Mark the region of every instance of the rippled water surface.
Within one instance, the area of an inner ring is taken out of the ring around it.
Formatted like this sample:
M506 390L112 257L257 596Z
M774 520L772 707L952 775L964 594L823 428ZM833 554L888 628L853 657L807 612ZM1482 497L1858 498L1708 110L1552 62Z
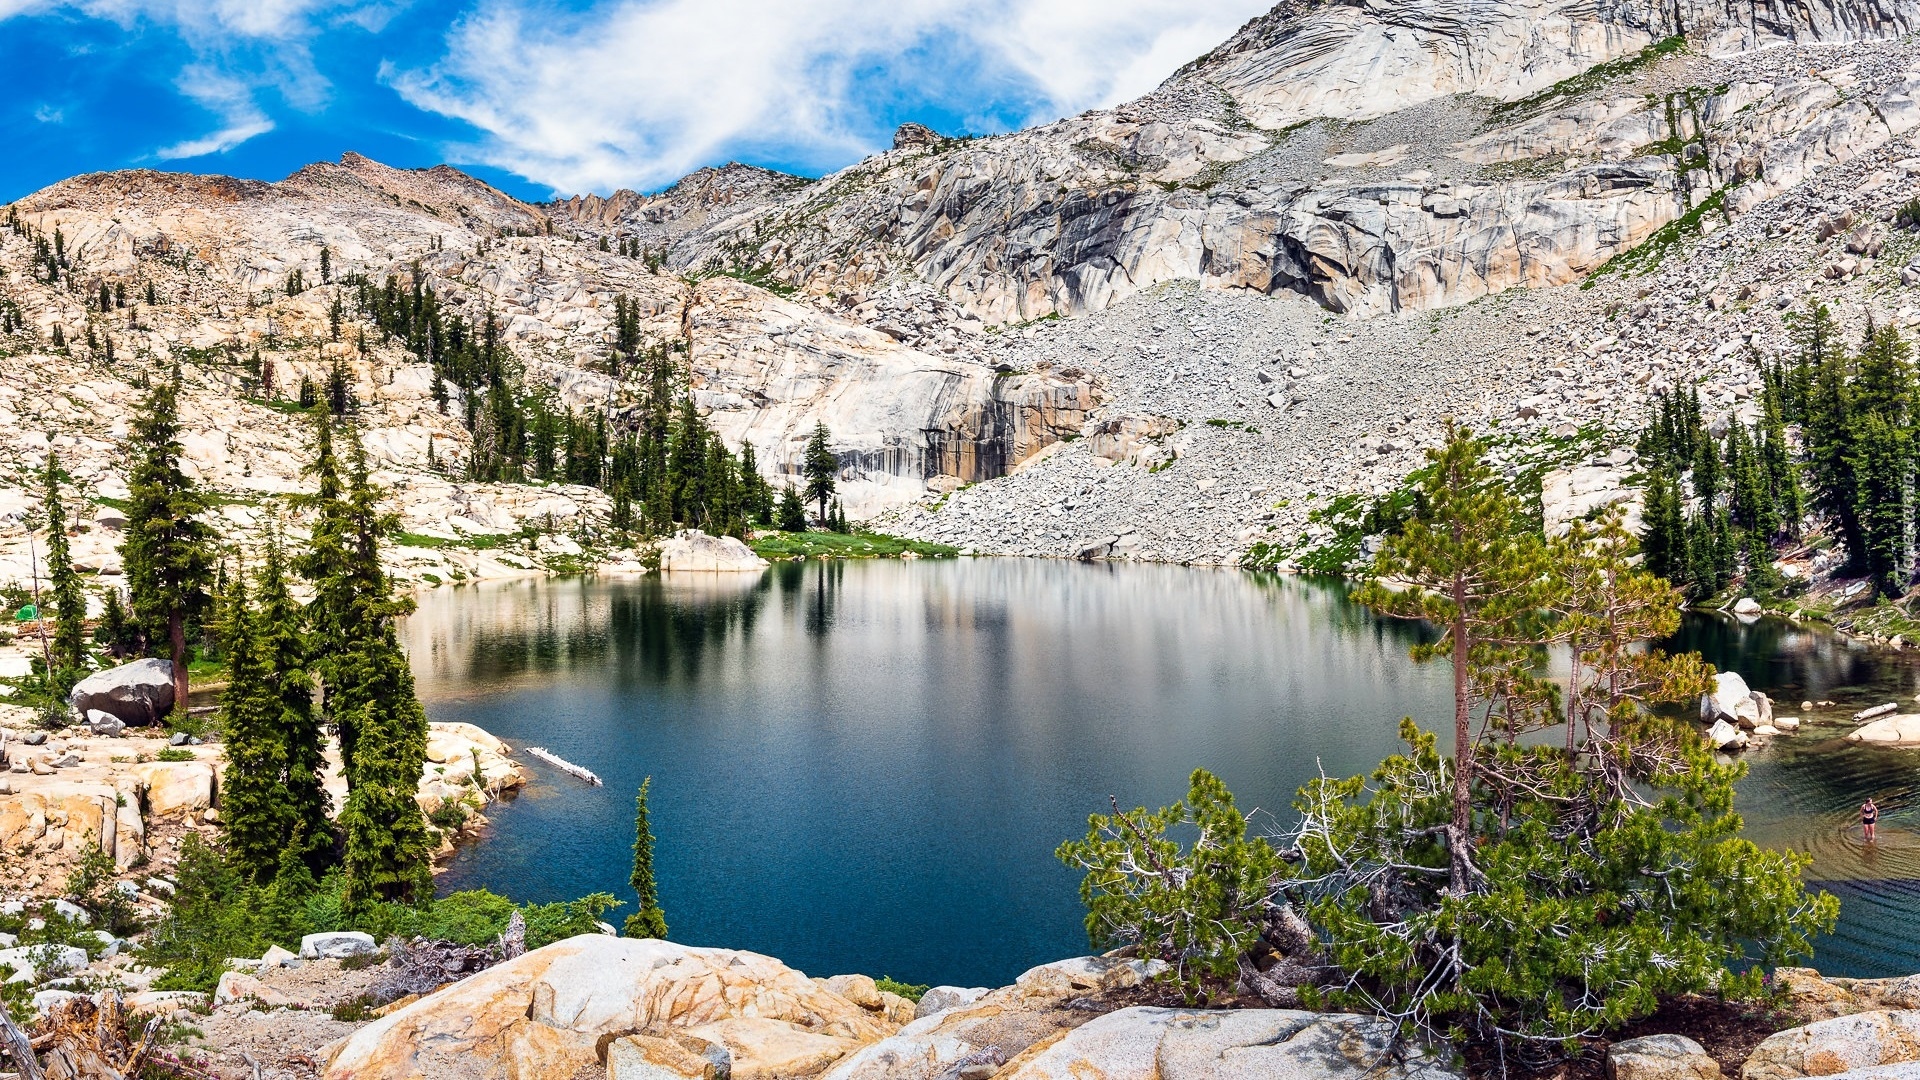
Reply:
M599 889L627 896L633 789L650 774L658 877L675 939L771 953L814 975L859 971L922 982L1003 983L1028 965L1085 950L1076 877L1051 855L1115 794L1126 804L1161 805L1181 796L1192 767L1217 771L1246 806L1284 813L1294 790L1317 771L1359 773L1393 750L1398 717L1447 715L1448 671L1406 659L1415 628L1376 620L1347 602L1340 586L1216 570L1004 560L782 564L753 579L721 575L531 581L428 592L406 628L423 698L435 719L474 721L518 746L541 745L600 774L607 786L593 789L528 758L537 780L520 798L494 809L489 837L461 851L442 888L485 886L530 900L564 899ZM1904 928L1920 910L1920 844L1912 839L1914 753L1862 751L1834 741L1849 728L1839 709L1801 735L1755 755L1741 804L1756 840L1813 852L1816 876L1843 897L1843 924L1817 961L1835 974L1920 971L1920 946ZM1853 705L1913 696L1914 669L1812 633L1695 619L1683 640L1772 693L1790 714L1804 695ZM1851 815L1869 790L1885 808L1880 844L1865 851Z

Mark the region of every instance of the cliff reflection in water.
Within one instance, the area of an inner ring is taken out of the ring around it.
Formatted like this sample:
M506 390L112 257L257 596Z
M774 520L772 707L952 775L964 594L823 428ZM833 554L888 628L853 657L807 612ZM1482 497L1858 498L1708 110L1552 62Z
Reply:
M541 744L601 775L608 786L591 789L536 764L532 790L495 814L492 835L461 853L441 887L487 886L527 900L626 890L633 789L650 774L660 882L675 939L769 952L815 975L857 971L924 982L999 984L1029 965L1085 950L1075 877L1051 853L1115 795L1126 805L1163 805L1184 794L1187 772L1199 765L1222 775L1245 807L1285 815L1297 787L1314 775L1363 773L1394 750L1397 720L1409 714L1434 727L1448 715L1449 670L1407 660L1421 626L1380 620L1348 602L1342 585L1229 571L1016 560L780 564L764 574L524 581L427 593L405 630L431 715L476 722L517 745ZM1920 971L1920 948L1899 930L1920 913L1920 811L1914 798L1917 752L1870 751L1838 741L1854 708L1914 696L1915 665L1810 629L1692 617L1673 646L1699 649L1797 713L1800 697L1833 698L1847 707L1810 716L1806 731L1753 754L1739 804L1755 841L1812 853L1813 876L1844 896L1842 925L1815 962L1836 975ZM1884 807L1881 843L1861 844L1853 813L1868 792Z
M442 888L481 885L538 900L626 889L632 788L651 774L660 881L676 939L763 950L816 974L862 971L932 982L1005 982L1028 965L1085 951L1075 877L1051 853L1115 795L1128 804L1163 804L1181 796L1192 767L1218 771L1248 808L1282 811L1321 761L1330 773L1364 771L1390 751L1400 715L1444 715L1447 672L1410 665L1405 653L1418 627L1382 623L1345 603L1341 588L1226 571L1005 560L779 564L764 575L535 580L427 593L405 628L423 695L435 719L470 719L518 745L541 744L603 776L605 789L584 788L537 766L534 790L494 814L493 834L461 855Z

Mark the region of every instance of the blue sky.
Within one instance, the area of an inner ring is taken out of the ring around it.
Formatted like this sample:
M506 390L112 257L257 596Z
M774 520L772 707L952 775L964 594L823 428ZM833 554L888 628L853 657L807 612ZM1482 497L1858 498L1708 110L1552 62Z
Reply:
M911 119L950 133L996 133L1138 96L1268 6L1259 0L184 0L0 0L0 203L77 173L137 166L278 180L302 165L353 150L401 168L450 162L527 199L628 187L652 191L701 166L739 160L811 175L833 170L887 145L894 126Z

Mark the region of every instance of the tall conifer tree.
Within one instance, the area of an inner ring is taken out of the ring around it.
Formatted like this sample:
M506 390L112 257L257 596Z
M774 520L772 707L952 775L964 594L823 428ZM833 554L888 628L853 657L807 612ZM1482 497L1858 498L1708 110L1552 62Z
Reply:
M271 658L264 652L259 613L252 607L243 570L234 574L222 602L229 681L221 699L226 763L221 784L222 822L229 855L237 871L252 884L265 885L273 879L294 824L285 788L286 760L284 740L278 726L279 704L273 692Z
M56 694L63 697L83 673L87 660L85 638L86 598L77 573L73 567L67 533L67 518L59 491L60 471L57 455L50 452L43 476L43 502L47 520L48 537L45 563L50 583L48 601L56 621L51 647L52 669L48 675Z
M179 441L178 398L179 384L177 371L172 378L156 380L137 418L130 450L137 457L130 478L131 504L121 552L135 616L145 630L166 628L168 653L172 661L176 710L186 710L189 686L186 622L204 609L208 599L205 589L212 572L212 529L197 518L209 505L196 485L181 469L182 446Z
M831 448L829 428L823 423L818 422L807 444L803 463L806 480L805 497L817 505L819 518L825 525L828 515L828 501L836 492L835 475L838 469L838 461Z
M647 776L639 787L636 799L635 824L635 839L633 847L633 865L630 882L636 893L638 910L625 921L624 932L626 937L664 939L669 933L663 911L660 906L653 868L653 836L650 830L650 816L648 802L651 778Z
M321 719L314 707L307 641L303 632L304 612L289 592L278 522L270 524L267 546L259 580L258 649L269 670L269 690L277 715L276 725L283 748L284 790L292 837L310 870L323 870L331 862L334 846L330 812L332 799L323 786L325 737Z
M327 697L329 715L345 730L356 731L356 744L348 774L349 792L339 823L345 837L345 906L351 911L377 901L422 902L432 898L430 833L415 796L425 763L428 723L392 621L412 607L409 601L395 598L379 561L379 546L398 526L397 518L378 509L379 491L370 483L368 463L359 441L349 435L351 469L342 518L346 562L333 570L352 597L341 652L330 663Z

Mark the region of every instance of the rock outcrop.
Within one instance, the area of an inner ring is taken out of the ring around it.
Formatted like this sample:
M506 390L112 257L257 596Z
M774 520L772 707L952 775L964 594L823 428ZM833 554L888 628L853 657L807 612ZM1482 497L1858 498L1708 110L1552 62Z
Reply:
M893 1027L772 958L732 950L695 948L664 942L588 935L545 946L419 1000L363 1028L336 1050L326 1067L327 1080L401 1080L421 1076L507 1077L533 1075L571 1075L575 1069L601 1064L602 1044L631 1034L668 1039L705 1061L723 1053L736 1080L763 1080L815 1073L861 1046L891 1035ZM622 1052L623 1059L649 1056L645 1046Z
M659 545L660 569L664 572L760 572L770 565L768 561L756 555L745 543L734 537L709 535L699 530L682 530Z
M1890 748L1920 746L1920 714L1896 714L1876 719L1845 735L1846 741Z
M1827 1076L1878 1066L1920 1062L1920 1012L1883 1010L1842 1016L1777 1033L1762 1041L1749 1055L1741 1073L1742 1080L1796 1080L1803 1077Z
M1613 1044L1607 1049L1606 1072L1608 1080L1722 1080L1722 1071L1717 1061L1697 1042L1684 1036L1665 1034L1628 1039Z
M174 707L173 664L167 659L146 658L94 673L76 683L68 697L69 705L83 718L97 711L118 719L124 724L149 725L160 722Z

